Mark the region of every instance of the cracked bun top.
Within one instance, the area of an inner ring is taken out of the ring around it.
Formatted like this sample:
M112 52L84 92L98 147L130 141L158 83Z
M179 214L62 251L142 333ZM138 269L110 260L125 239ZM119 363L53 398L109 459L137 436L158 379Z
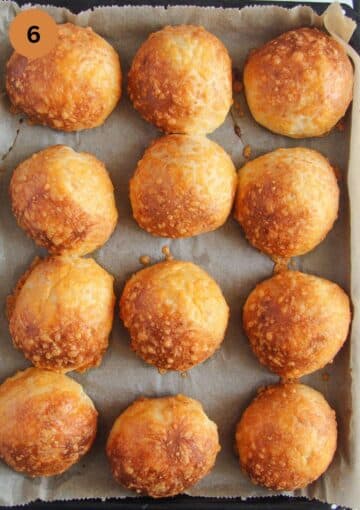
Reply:
M113 278L91 258L84 259L73 257L58 256L36 261L19 281L13 293L8 299L8 310L9 326L14 345L37 367L62 372L73 370L83 371L89 368L98 366L108 345L108 338L112 325L115 300L113 288Z
M13 174L10 184L10 194L13 212L19 225L38 245L46 248L51 254L69 254L84 255L103 245L111 235L117 223L118 215L115 202L113 185L103 163L90 153L78 153L68 146L55 145L36 153L18 165Z
M204 270L192 263L174 260L162 262L141 270L132 276L126 284L120 300L120 314L125 326L129 329L131 340L131 347L144 361L164 370L175 370L184 371L205 360L218 349L224 337L229 315L229 309L218 285Z
M52 128L64 131L77 131L96 127L101 125L115 108L121 96L121 72L119 56L112 46L89 27L85 28L69 23L58 25L58 40L54 49L42 57L30 60L14 51L7 64L6 73L6 89L15 113L25 113L32 123L45 125Z
M286 383L267 387L261 391L244 412L237 426L236 433L236 448L239 455L241 467L248 475L253 483L261 485L273 490L290 491L305 487L321 476L327 469L333 458L336 449L337 439L337 427L335 413L320 393L307 386L295 383Z
M134 106L144 119L154 124L165 132L172 133L204 134L212 132L223 123L232 103L232 78L231 61L226 48L220 40L200 26L186 25L168 26L150 35L140 48L134 57L128 77L128 91Z
M97 412L91 400L85 393L81 385L65 375L34 368L30 368L9 378L0 385L0 457L13 469L33 477L40 476L51 476L61 474L72 466L90 449L95 438L97 426Z
M332 38L316 28L299 28L285 33L267 43L262 47L250 53L244 68L243 79L246 98L251 112L257 122L271 131L294 138L301 138L321 136L329 132L344 115L352 99L353 79L353 69L350 61L343 48Z
M173 397L168 397L147 399L143 398L136 401L121 414L114 423L107 442L106 451L115 480L129 489L157 498L176 495L195 484L211 471L220 448L217 427L205 414L199 401L180 395Z
M288 258L309 252L322 241L333 226L338 214L339 202L339 188L334 170L326 158L316 151L299 147L298 148L278 149L257 158L245 164L239 171L238 188L235 204L235 217L242 227L249 242L256 248L274 258Z
M258 284L248 297L243 309L243 325L251 346L259 361L281 377L288 379L298 378L324 367L327 363L331 362L347 338L351 317L349 297L338 285L325 279L295 271L284 271Z
M140 226L153 235L175 238L189 237L214 230L224 224L231 211L236 187L236 171L231 159L219 145L203 136L173 134L157 139L151 144L138 164L134 175L130 182L130 196L134 217Z

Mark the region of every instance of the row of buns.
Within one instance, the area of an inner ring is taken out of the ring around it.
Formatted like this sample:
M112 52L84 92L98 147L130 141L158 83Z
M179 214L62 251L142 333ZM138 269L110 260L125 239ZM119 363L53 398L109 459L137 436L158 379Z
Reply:
M108 345L108 339L112 327L115 301L112 276L97 264L93 259L63 256L54 256L41 260L36 260L20 280L8 301L7 309L10 332L15 346L37 367L62 372L74 370L82 371L99 365ZM229 317L229 308L218 284L200 267L190 262L168 259L138 271L127 281L119 301L120 316L130 335L132 350L146 362L163 371L170 370L185 371L206 360L219 348L225 336ZM319 369L331 362L347 338L351 317L349 297L337 284L319 277L288 269L260 283L249 295L243 309L243 326L255 354L264 365L285 379L295 379Z
M207 475L214 465L220 448L217 425L208 418L199 402L183 395L158 398L139 398L116 418L107 439L106 452L114 479L127 488L154 497L164 497L178 494L189 488ZM15 470L33 477L58 475L68 469L90 450L96 435L98 413L93 403L76 381L62 374L35 368L30 368L9 378L0 385L0 457ZM263 388L244 412L236 428L236 451L242 468L254 482L275 490L294 490L305 486L319 477L328 467L336 450L337 430L335 414L321 394L307 386L296 383L286 383Z
M225 151L217 144L201 135L166 135L156 140L147 148L130 181L130 199L134 217L140 227L153 235L172 238L188 237L212 231L223 225L230 214L235 201L235 217L242 227L251 244L274 259L281 258L287 259L310 251L324 239L337 218L339 205L339 188L334 170L326 158L317 151L305 148L278 149L246 163L237 174L233 163ZM13 174L10 185L12 209L19 224L37 244L46 248L53 254L71 254L82 255L93 251L104 244L112 234L118 221L113 186L103 163L90 153L79 153L67 146L58 145L49 147L33 155L18 165Z
M250 53L243 69L244 89L250 111L257 122L274 132L296 138L324 135L332 129L345 113L352 97L353 71L350 61L340 45L322 31L314 28L299 28L283 34ZM232 105L232 63L225 45L215 36L199 26L180 25L166 27L150 35L136 52L128 76L128 92L134 106L145 119L168 133L208 134L222 124ZM25 113L30 121L64 131L76 131L100 126L120 101L122 76L119 56L113 47L89 27L85 28L67 23L57 26L58 39L54 48L45 56L29 60L14 51L7 64L6 87L14 111Z

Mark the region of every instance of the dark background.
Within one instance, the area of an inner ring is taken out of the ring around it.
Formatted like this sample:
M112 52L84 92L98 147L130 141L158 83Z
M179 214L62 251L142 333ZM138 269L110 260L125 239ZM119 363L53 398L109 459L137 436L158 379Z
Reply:
M50 4L55 6L66 7L76 13L89 8L101 5L172 5L195 5L206 6L241 7L252 4L277 4L276 0L271 2L257 1L235 0L177 0L172 2L167 0L136 0L134 1L112 0L33 0L33 3L42 4ZM326 8L326 4L320 4L304 2L287 1L280 4L285 7L292 7L297 4L310 5L318 12L322 12ZM353 0L354 8L354 13L360 13L360 0ZM23 5L30 2L28 0L17 0L18 5ZM344 6L347 11L349 10L348 6Z
M220 498L194 498L186 496L176 496L178 497L155 500L145 497L138 498L110 499L105 502L98 500L89 500L47 503L38 501L24 506L11 507L17 510L44 510L48 508L52 510L157 510L271 510L330 510L332 506L313 500L309 501L304 498L289 498L281 496L270 498L253 498L243 501L239 498L226 499ZM178 0L171 2L164 0L137 0L133 1L105 0L33 0L33 3L66 7L74 13L101 5L181 5L215 6L240 8L250 4L268 4L270 2L238 0ZM292 7L298 3L309 5L320 14L326 8L326 4L287 1L278 4L285 7ZM353 0L354 10L344 4L343 6L347 14L360 23L360 0ZM350 42L360 52L360 30L358 28ZM27 4L30 0L16 0L19 5ZM0 507L0 510L5 510L10 507ZM272 4L277 4L276 0L273 0Z

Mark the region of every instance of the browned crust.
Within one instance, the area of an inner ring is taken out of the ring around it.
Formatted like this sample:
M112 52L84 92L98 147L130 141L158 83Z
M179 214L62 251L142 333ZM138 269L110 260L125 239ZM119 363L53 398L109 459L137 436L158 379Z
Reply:
M17 297L21 290L28 277L36 266L36 265L42 261L39 257L35 257L31 263L29 268L25 272L19 279L12 293L13 294L8 295L6 299L6 315L9 322L10 322L15 306Z
M120 300L120 316L130 333L132 349L145 361L161 369L184 371L203 361L213 354L220 345L224 337L228 319L229 310L219 287L204 271L189 262L173 261L166 261L140 271L134 275L126 284Z
M85 28L66 23L58 26L58 42L54 49L43 57L30 60L14 52L7 63L6 74L6 89L14 110L25 113L31 122L44 125L64 131L76 131L95 127L101 125L115 107L121 96L121 71L119 58L115 50L89 27Z
M74 381L62 375L33 368L30 368L5 381L0 387L0 457L11 467L15 470L33 477L38 476L51 476L63 473L75 463L90 449L95 438L97 426L97 412L89 398L82 391L81 386Z
M82 267L83 261L58 257L51 257L41 261L37 261L20 280L13 293L8 299L8 309L9 327L14 345L37 367L62 372L73 370L83 371L99 365L108 346L108 339L112 324L115 299L112 287L112 277L90 259L86 259L86 266ZM83 310L82 305L90 288L99 290L97 302ZM70 271L76 271L79 279L81 270L87 273L88 281L84 283L77 282L75 274ZM65 289L66 285L77 288L71 293ZM44 278L48 282L44 286Z
M22 351L25 357L37 367L60 372L66 372L74 370L82 372L100 365L103 356L108 346L108 338L109 332L99 332L96 328L92 328L83 320L78 319L76 313L67 315L64 319L65 326L57 325L47 331L41 330L37 325L37 319L30 313L15 314L9 324L10 333L12 337L14 347Z
M44 186L38 182L35 175L32 183L31 183L33 194L29 202L18 207L15 205L16 199L12 190L10 192L13 205L12 211L19 225L30 238L34 240L36 244L47 249L51 254L59 254L79 251L78 250L80 246L80 252L82 245L96 225L96 221L91 221L86 213L85 213L70 200L65 198L58 200L51 198L51 194L48 190L44 190ZM54 243L54 232L51 233L44 228L39 228L35 225L43 223L44 215L44 211L46 215L46 219L49 224L58 223L58 230L56 233L56 240ZM60 210L62 219L60 222Z
M253 483L262 485L273 490L295 490L306 486L316 480L325 472L332 460L336 449L337 437L337 427L335 413L320 393L306 386L294 383L289 383L268 387L259 394L244 412L236 430L236 444L242 469L248 474Z
M182 395L157 399L139 399L125 410L116 421L111 431L107 442L106 451L115 480L126 487L139 493L144 493L156 498L177 495L196 483L208 473L214 465L217 454L220 449L216 425L208 419L198 402Z
M104 193L104 201L109 201L106 210L101 215L94 205L92 212L87 211L77 202L79 190L70 192L66 187L67 182L71 179L75 180L75 173L70 178L66 172L58 171L58 167L66 166L67 153L72 149L63 145L55 145L47 148L33 155L18 165L13 174L9 190L12 206L12 210L20 227L40 246L45 247L51 254L63 254L68 253L82 255L92 251L104 244L111 235L116 225L118 217L113 197L105 196L105 188L113 189L112 185L104 164L92 155L87 153L75 153L88 160L88 168L98 172L97 177L102 186L97 193ZM88 206L92 204L90 196Z
M243 325L253 350L260 362L279 375L287 379L298 378L321 368L331 362L346 340L348 333L351 317L349 298L339 286L327 280L295 271L285 271L257 285L248 297L243 309Z
M135 55L128 77L128 91L134 106L144 118L166 132L179 133L207 133L212 131L224 121L232 102L232 90L231 61L226 49L220 40L200 26L180 25L178 26L168 26L150 35Z
M316 151L300 147L288 149L277 149L247 163L239 172L238 188L235 203L235 217L242 227L249 242L255 247L274 258L279 257L288 258L306 253L311 250L325 238L337 218L339 203L339 189L334 171L326 158Z
M176 135L168 135L156 140L151 144L138 164L135 173L130 182L130 196L134 217L139 225L151 234L164 237L179 238L188 237L215 230L225 222L232 208L236 186L236 175L235 168L230 158L220 146L202 136Z
M250 53L244 68L244 85L247 101L252 114L257 122L272 131L295 138L325 135L340 119L345 113L352 98L353 78L353 71L351 63L342 47L334 40L318 29L312 28L300 28L285 33L267 43L262 47Z

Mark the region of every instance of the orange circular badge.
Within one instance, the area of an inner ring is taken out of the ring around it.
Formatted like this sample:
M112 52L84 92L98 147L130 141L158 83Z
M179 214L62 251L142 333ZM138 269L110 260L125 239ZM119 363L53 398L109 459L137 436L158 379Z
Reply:
M11 44L16 52L28 58L33 59L44 56L53 49L57 41L58 36L57 25L53 18L43 10L39 9L29 9L19 13L10 24L9 31L9 36Z

